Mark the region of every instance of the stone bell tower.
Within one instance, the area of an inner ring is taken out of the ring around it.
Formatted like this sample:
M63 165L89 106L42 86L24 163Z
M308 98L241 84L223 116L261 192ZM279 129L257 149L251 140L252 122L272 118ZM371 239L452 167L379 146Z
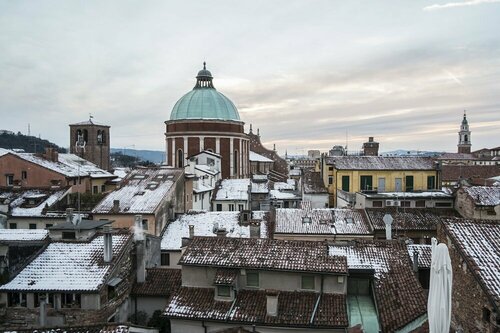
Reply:
M72 124L70 124L70 152L83 158L97 165L102 169L107 170L111 170L110 159L110 126L96 123L93 120L91 115L88 121Z
M462 122L460 127L460 131L458 133L459 137L458 148L458 153L462 153L469 154L471 153L471 134L466 116L466 112L464 110L464 114Z

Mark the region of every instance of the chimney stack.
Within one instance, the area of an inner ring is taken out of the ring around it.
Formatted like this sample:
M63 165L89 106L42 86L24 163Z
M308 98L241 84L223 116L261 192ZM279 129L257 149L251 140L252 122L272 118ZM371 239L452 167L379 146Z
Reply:
M389 214L388 213L384 215L383 220L385 224L386 238L388 240L392 239L392 227L393 217Z
M194 225L189 225L189 239L193 239L194 237L194 227L195 229Z
M137 241L143 241L144 239L144 232L142 219L142 215L135 215L134 220L134 240Z
M118 213L120 210L120 200L113 200L113 209L112 209L114 213Z
M419 254L418 250L414 249L413 254L413 271L416 273L418 273L418 262Z
M45 150L45 152L43 156L45 159L54 162L58 162L58 153L56 149L52 147L46 147Z
M142 224L142 215L135 215L134 239L136 246L136 277L137 283L144 283L146 279L146 249L144 232Z
M111 226L107 225L103 227L104 239L104 262L109 264L112 260L113 254L112 241L112 237L111 230L112 230Z
M255 221L250 221L249 225L250 231L250 238L260 238L261 230L261 222L257 220Z
M277 316L278 312L278 295L280 293L276 290L266 290L266 307L267 315L272 316Z

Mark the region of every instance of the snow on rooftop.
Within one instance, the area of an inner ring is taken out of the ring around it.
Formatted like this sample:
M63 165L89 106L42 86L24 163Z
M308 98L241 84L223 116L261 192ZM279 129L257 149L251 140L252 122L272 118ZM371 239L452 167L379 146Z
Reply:
M356 234L367 235L371 234L367 219L362 210L346 209L315 209L311 210L299 209L276 209L276 222L275 233L282 233L307 234Z
M492 186L473 186L469 187L464 187L464 191L469 195L476 205L485 206L495 206L500 205L500 187Z
M375 272L375 277L379 278L384 274L389 272L389 267L387 254L384 248L372 247L336 246L329 246L329 254L333 256L345 256L347 260L348 269L373 269Z
M269 192L272 199L282 200L297 199L299 198L293 193L288 192L284 192L277 190L270 190Z
M249 160L252 162L265 162L270 163L274 162L273 160L252 151L250 151L249 154Z
M274 185L274 189L277 190L291 190L291 191L295 190L295 180L291 179L287 179L287 182L275 182Z
M221 182L217 192L215 200L225 201L226 200L233 200L244 201L248 200L248 187L250 184L250 179L246 178L244 179L226 179Z
M48 230L40 229L0 229L0 242L5 241L40 241L45 240L48 236Z
M191 212L182 216L168 225L162 237L161 246L161 250L180 250L183 237L189 237L189 225L194 225L194 236L216 236L215 229L220 228L224 228L228 233L225 237L242 238L250 238L250 226L243 226L239 224L239 212ZM267 231L265 223L261 223L261 238L267 238Z
M418 252L418 266L421 268L430 268L431 264L432 247L431 245L423 244L409 244L407 247L409 256L413 263L413 254L415 251Z
M7 197L12 200L9 205L11 209L11 216L18 217L22 216L25 217L34 217L45 216L43 213L44 208L51 206L61 199L66 194L66 190L52 192L40 190L28 190L21 192L6 192L1 194L0 197ZM35 204L30 204L31 199L35 201Z
M252 187L251 192L254 193L265 193L263 194L269 193L269 182L265 181L267 182L261 182L255 183L257 182L252 182Z
M103 236L98 236L90 242L78 243L55 242L50 244L44 251L27 266L10 282L0 287L0 290L41 291L97 291L105 281L106 277L112 266L108 264L103 264ZM116 256L123 250L130 236L129 234L112 235L113 251L113 255Z
M119 200L119 213L133 213L137 214L142 213L149 214L153 213L169 192L174 182L182 172L176 169L160 168L139 168L132 171L123 182L122 187L110 193L94 208L93 213L97 213L106 214L112 212L115 200Z
M427 198L444 199L448 199L453 198L451 194L440 191L426 191L422 192L381 192L372 194L368 193L360 193L367 197L382 198L401 199L408 198L406 199L417 198Z
M334 165L336 169L351 170L435 170L435 166L432 158L426 157L413 157L403 156L399 157L367 156L335 156L335 157L326 157L326 164L330 165Z

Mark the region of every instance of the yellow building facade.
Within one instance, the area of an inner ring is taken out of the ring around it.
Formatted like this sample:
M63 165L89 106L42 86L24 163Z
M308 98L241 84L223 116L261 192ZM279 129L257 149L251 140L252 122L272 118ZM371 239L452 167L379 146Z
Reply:
M425 157L392 157L370 156L337 156L323 158L321 168L324 183L328 190L330 196L329 201L330 206L335 207L349 205L355 198L355 193L363 191L390 192L407 192L433 190L438 187L438 170L433 160Z

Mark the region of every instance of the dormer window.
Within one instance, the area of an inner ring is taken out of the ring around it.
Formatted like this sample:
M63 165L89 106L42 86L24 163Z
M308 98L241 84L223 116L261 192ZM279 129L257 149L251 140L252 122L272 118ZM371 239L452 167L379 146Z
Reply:
M231 297L231 287L226 285L220 285L218 286L217 287L217 296L222 297Z

